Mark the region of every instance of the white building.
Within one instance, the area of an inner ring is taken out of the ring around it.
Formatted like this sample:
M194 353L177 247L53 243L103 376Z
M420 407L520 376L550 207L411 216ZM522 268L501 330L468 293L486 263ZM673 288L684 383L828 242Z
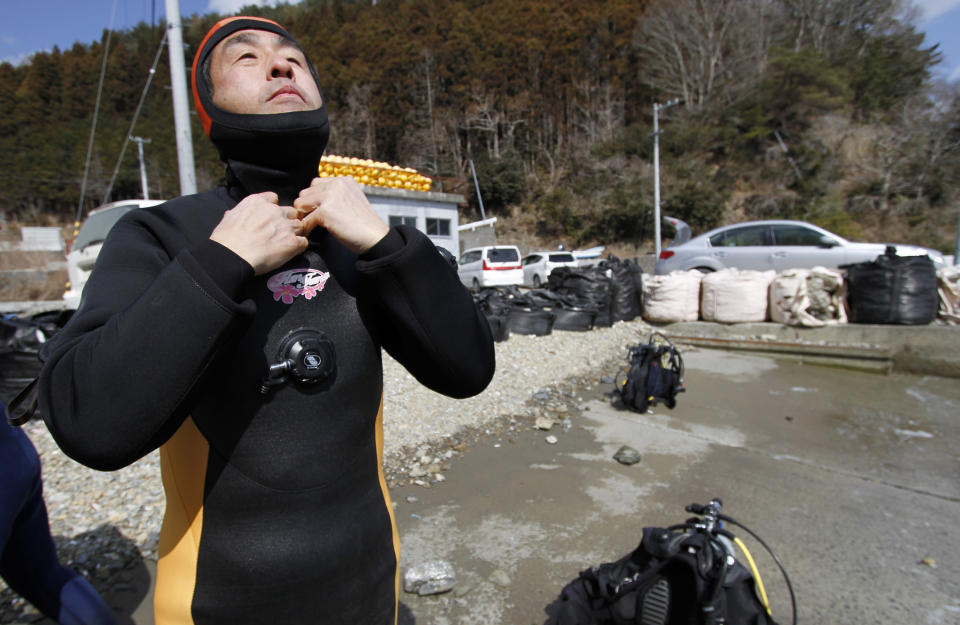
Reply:
M444 247L456 257L460 256L458 225L458 207L466 201L462 195L427 191L415 191L363 185L362 189L378 215L391 226L403 224L410 225L427 234L436 245Z

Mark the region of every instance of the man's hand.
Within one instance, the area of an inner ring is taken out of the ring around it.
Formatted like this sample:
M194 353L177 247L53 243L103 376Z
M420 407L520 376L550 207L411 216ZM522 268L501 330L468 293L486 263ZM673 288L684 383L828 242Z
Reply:
M278 206L278 195L269 191L248 196L231 209L226 212L211 234L210 239L223 245L247 261L258 276L279 267L290 259L306 250L308 243L303 227L295 208L288 206Z
M370 249L388 233L389 228L377 214L354 179L349 177L315 178L307 189L302 190L294 203L303 224L304 234L309 234L316 226L325 228L346 247L355 253L360 254Z

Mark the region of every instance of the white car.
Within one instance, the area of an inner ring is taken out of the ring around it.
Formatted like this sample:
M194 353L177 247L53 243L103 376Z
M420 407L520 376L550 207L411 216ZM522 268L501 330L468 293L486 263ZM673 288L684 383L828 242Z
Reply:
M506 245L496 245L468 249L463 252L458 262L458 273L462 283L475 290L487 287L498 286L521 285L523 280L523 272L519 247Z
M93 268L105 238L112 227L124 214L136 208L154 206L162 203L167 200L124 200L105 204L89 212L72 243L66 256L69 285L63 296L65 307L69 309L75 309L79 306L82 290Z
M570 251L539 251L527 255L522 261L523 269L523 285L539 288L546 283L549 275L555 267L578 267L578 261Z
M730 267L739 269L784 271L790 269L820 266L833 269L845 265L872 261L884 253L889 244L852 242L815 225L800 221L784 220L766 220L739 223L714 229L681 244L663 249L655 265L655 273L660 274L695 269L706 272ZM938 270L945 265L942 253L932 249L910 245L892 245L899 256L928 255Z

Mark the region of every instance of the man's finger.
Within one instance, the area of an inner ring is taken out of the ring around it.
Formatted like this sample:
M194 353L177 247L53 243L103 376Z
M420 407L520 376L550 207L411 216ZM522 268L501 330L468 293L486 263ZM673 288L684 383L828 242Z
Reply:
M274 204L279 204L279 198L277 193L270 191L265 191L257 194L262 198L268 202Z
M319 202L314 202L312 203L302 203L296 207L297 217L301 219L313 212L319 207Z

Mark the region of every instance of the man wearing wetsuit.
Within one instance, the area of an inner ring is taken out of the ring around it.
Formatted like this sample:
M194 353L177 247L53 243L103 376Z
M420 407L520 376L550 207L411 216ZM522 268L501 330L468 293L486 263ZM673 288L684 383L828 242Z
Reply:
M430 389L458 398L482 392L494 373L494 353L489 328L454 271L424 234L405 226L389 228L378 217L353 179L314 179L329 129L315 70L293 38L278 24L261 18L239 17L219 21L204 38L194 61L193 96L203 125L227 166L227 184L214 190L128 213L109 233L72 321L44 348L40 388L41 411L57 443L73 458L102 471L123 467L159 446L167 505L160 541L154 608L156 624L322 623L395 624L398 595L398 540L382 470L382 347Z

